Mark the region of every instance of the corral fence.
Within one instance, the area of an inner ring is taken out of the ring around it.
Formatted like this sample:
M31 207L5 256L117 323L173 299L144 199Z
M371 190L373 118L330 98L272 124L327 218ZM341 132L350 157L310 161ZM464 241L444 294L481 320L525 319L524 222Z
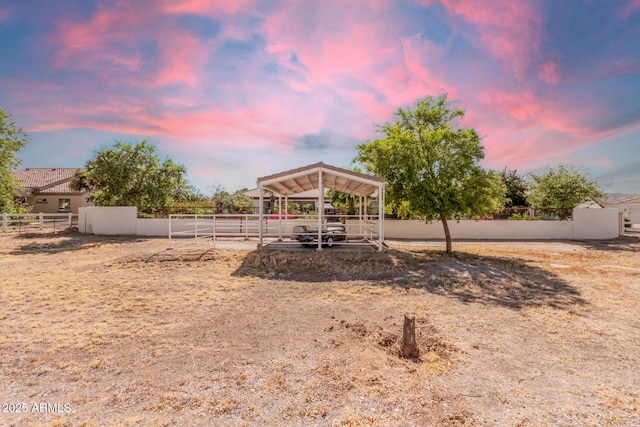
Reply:
M221 214L170 214L168 223L169 247L175 239L187 239L204 242L215 242L222 238L240 238L246 240L259 238L261 226L259 215ZM379 238L378 215L334 215L328 220L323 221L320 235L325 245L364 244L369 245ZM263 215L262 226L262 234L264 238L268 239L270 244L283 244L300 243L296 238L308 238L307 245L317 245L317 240L319 223L317 215L276 215Z
M37 229L49 229L53 231L65 229L77 226L78 222L78 215L71 213L26 213L16 214L2 213L0 216L0 229L4 232L14 231L21 232L25 232Z

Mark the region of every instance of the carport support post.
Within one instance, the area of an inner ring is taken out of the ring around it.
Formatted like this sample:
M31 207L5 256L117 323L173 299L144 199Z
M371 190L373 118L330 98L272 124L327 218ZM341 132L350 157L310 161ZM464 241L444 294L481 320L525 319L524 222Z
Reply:
M362 213L363 205L363 197L359 196L358 217L359 235L359 239L364 240L363 232L363 217Z
M322 251L322 223L323 223L322 219L324 211L324 189L322 169L320 169L318 173L318 184L319 196L318 219L318 244L317 251Z
M281 241L282 239L282 197L279 193L278 198L278 231L279 239L277 240Z
M259 208L258 206L259 214L259 239L258 248L261 248L263 245L263 205L264 199L263 188L260 184L259 187Z
M284 200L284 204L285 222L285 230L287 229L289 222L288 203L288 196L285 195Z
M378 251L382 251L383 240L384 232L384 188L382 184L378 188L378 223L379 221L378 228Z

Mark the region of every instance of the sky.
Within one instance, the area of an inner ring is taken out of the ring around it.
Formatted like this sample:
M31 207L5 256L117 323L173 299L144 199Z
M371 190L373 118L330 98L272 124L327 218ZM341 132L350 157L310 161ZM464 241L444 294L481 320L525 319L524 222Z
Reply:
M409 107L419 98L447 93L467 114L456 126L477 128L485 149L484 168L501 170L506 167L524 174L561 164L572 165L589 174L608 192L640 193L640 0L405 0L0 0L0 106L30 135L30 142L19 154L23 167L83 167L97 150L119 141L135 143L145 139L158 147L161 157L186 165L190 182L202 190L218 184L231 190L256 187L256 178L322 161L338 167L351 167L356 145L378 137L376 125L393 121L397 107Z

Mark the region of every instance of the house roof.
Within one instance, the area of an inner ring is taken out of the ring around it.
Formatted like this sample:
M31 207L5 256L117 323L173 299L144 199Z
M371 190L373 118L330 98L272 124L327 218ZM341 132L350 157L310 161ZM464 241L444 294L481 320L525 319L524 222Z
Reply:
M84 170L80 168L25 168L13 172L14 178L19 185L30 190L34 194L82 194L82 192L72 190L69 185L76 171Z
M378 177L364 174L318 162L314 164L271 175L263 177L257 179L258 185L283 196L288 196L319 188L319 172L322 172L322 188L330 189L357 196L370 196L377 192L384 184L384 180Z

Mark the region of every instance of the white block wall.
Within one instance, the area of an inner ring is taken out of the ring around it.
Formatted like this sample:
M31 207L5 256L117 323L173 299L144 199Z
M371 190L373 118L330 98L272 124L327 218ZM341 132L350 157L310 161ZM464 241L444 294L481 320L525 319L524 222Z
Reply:
M78 213L78 226L79 232L83 233L101 235L137 235L137 207L93 207L80 207Z
M620 233L618 209L574 209L573 220L562 221L524 220L489 220L481 221L465 220L458 222L454 220L448 222L453 239L506 240L562 239L591 240L612 239L618 237ZM168 236L169 219L137 219L137 207L84 207L79 209L79 231L83 233L110 235ZM418 220L385 220L384 226L385 239L444 239L444 232L441 222L426 223ZM291 220L283 220L281 231L278 220L267 220L265 224L265 235L287 237L291 232L293 225L308 224L312 229L317 227L317 221ZM172 221L172 232L194 230L194 218L176 220ZM238 220L219 219L217 230L226 230L230 233L236 233ZM199 221L198 228L210 234L212 219ZM347 233L357 233L359 228L356 220L348 220L347 225ZM250 227L250 232L255 235L259 229L256 221Z

